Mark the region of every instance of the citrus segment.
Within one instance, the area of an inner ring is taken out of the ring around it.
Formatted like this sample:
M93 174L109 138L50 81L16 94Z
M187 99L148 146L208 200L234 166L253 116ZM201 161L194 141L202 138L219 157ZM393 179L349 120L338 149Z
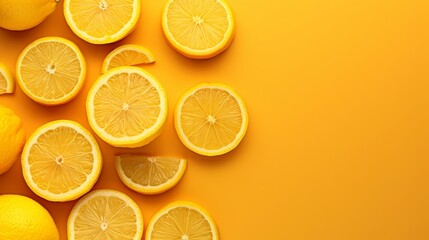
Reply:
M148 240L174 240L178 239L195 240L218 240L219 238L218 230L214 220L204 208L194 203L187 201L177 201L168 205L156 213L152 218L148 224L145 239Z
M15 80L9 68L2 63L0 63L0 95L2 94L13 93L15 89Z
M45 105L55 105L67 103L75 98L81 91L84 81L86 73L86 62L81 52L76 44L66 39L58 37L45 37L37 40L28 45L22 52L17 60L16 73L17 80L24 93L35 101Z
M89 193L80 199L75 205L70 213L67 224L68 240L81 240L96 239L105 240L110 239L133 240L141 240L143 233L143 219L141 211L138 205L128 196L121 192L113 190L104 189L102 190L96 190Z
M8 171L19 158L22 150L25 143L25 135L21 119L14 111L4 106L0 105L0 175Z
M64 0L64 15L67 23L71 29L77 36L90 43L97 44L105 44L118 41L130 34L135 28L139 18L141 5L140 0L93 0L89 1L85 0Z
M108 71L99 77L88 92L86 107L88 120L95 133L108 143L117 147L140 147L150 142L160 134L164 127L167 116L167 102L165 90L155 77L141 68L132 66L121 66Z
M120 155L115 157L115 164L116 170L122 182L131 189L140 193L147 194L156 194L164 192L175 186L181 179L185 173L187 162L183 159L171 157L145 156L141 155Z
M144 64L149 64L155 62L155 58L150 50L142 46L134 44L126 44L118 47L111 51L106 57L103 62L102 67L102 71L103 73L113 68L121 66L130 66Z
M214 57L228 48L234 38L236 25L232 11L226 1L222 0L169 0L166 4L162 16L162 28L167 40L173 48L185 56L192 58L202 59Z
M83 195L91 189L98 179L102 166L102 158L99 147L95 139L88 130L76 122L67 120L57 120L41 126L30 136L25 145L21 156L22 169L25 181L32 191L41 197L51 201L59 201L61 202L73 200Z
M224 154L234 149L241 141L247 131L248 121L248 114L244 102L238 94L228 86L222 84L208 83L203 83L192 88L183 94L176 106L174 119L175 123L175 128L180 139L186 147L193 151L202 155L212 156Z

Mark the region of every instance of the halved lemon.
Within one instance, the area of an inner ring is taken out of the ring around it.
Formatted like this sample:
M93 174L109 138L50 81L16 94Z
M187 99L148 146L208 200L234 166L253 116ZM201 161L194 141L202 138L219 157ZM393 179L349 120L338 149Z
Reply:
M124 38L134 30L139 19L141 8L141 0L64 0L64 15L67 23L73 32L82 39L90 43L97 44L105 44L118 41Z
M165 6L162 16L162 26L164 34L172 47L183 55L191 58L204 59L213 57L221 53L229 47L235 35L235 31L236 25L233 13L228 3L224 0L168 0Z
M165 125L167 114L167 99L165 91L161 84L153 75L141 68L133 66L121 66L108 71L99 77L88 92L86 107L88 120L92 128L99 137L113 146L120 147L140 147L154 140L162 131Z
M177 201L171 203L163 208L154 215L150 221L147 227L145 239L148 240L178 240L176 239L185 240L219 240L219 234L215 221L208 212L206 209L195 203L187 201Z
M115 161L116 170L122 182L128 187L133 190L143 194L158 194L166 191L172 188L180 181L184 174L186 169L187 161L183 159L172 157L149 156L139 155L128 155L120 155L116 156Z
M78 198L89 191L97 181L102 168L102 158L99 147L95 139L90 132L78 123L70 120L57 120L45 124L36 129L27 141L22 152L21 158L22 170L25 181L32 191L46 200L63 202L73 200Z
M182 95L176 106L174 119L176 132L183 144L191 150L202 155L211 156L224 154L236 148L245 135L248 125L248 114L243 100L232 88L226 85L217 83L202 83L190 89Z
M155 62L155 58L150 50L140 45L134 44L126 44L118 47L111 51L106 57L103 62L102 67L102 71L103 73L113 68L121 66L134 66L144 64L149 64Z
M15 80L11 72L7 66L2 63L0 63L0 95L3 94L13 93L15 89Z
M67 232L69 240L86 240L93 239L106 240L110 239L133 240L140 240L143 235L143 217L140 209L136 202L124 193L118 191L106 189L92 191L81 198L75 205L71 211L67 223Z
M85 79L86 71L86 63L84 57L76 44L64 38L58 37L45 37L37 40L28 45L21 53L17 60L16 71L16 75L18 83L26 95L38 103L45 105L57 105L66 103L71 101L80 93Z

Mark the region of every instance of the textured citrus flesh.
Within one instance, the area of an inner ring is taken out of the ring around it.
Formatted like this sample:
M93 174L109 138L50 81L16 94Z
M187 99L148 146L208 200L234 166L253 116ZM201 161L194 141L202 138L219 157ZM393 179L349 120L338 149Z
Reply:
M103 73L113 68L121 66L132 66L144 64L149 64L155 62L155 58L150 50L142 46L134 44L126 44L118 47L113 50L108 54L103 62L102 69Z
M139 155L120 155L115 157L115 167L122 182L131 189L144 194L156 194L164 192L172 188L180 181L184 174L186 169L186 160L178 158L170 157L147 156Z
M72 42L66 39L58 37L46 37L37 40L28 45L22 52L18 58L16 74L19 85L26 94L36 102L46 105L55 105L67 103L76 97L81 90L86 74L86 62L79 48Z
M178 239L195 240L215 240L219 239L217 227L214 220L204 208L194 203L186 201L178 201L170 204L162 209L157 213L154 216L149 223L147 228L145 240L174 240Z
M175 113L175 127L179 137L184 144L186 146L193 151L200 154L209 156L220 155L228 152L232 150L240 143L246 132L248 124L248 116L246 108L243 101L236 92L226 85L218 84L209 84L205 83L197 86L186 92L178 102Z
M65 18L72 31L79 37L88 42L95 44L105 44L115 42L125 37L134 30L139 18L141 5L140 0L64 0L64 12Z
M67 224L68 240L82 240L95 239L106 240L110 239L133 240L141 240L143 233L143 218L140 210L137 204L128 196L118 191L104 189L90 192L79 200L73 208L69 216Z
M169 0L165 6L162 17L162 23L163 31L168 41L177 51L186 56L192 58L210 58L215 56L227 49L233 40L235 33L235 22L233 14L227 2L223 0Z
M89 131L76 122L65 120L57 120L41 126L31 135L24 147L22 155L22 168L24 177L28 185L37 195L51 201L61 201L61 202L73 200L83 195L91 189L98 179L102 166L102 162L100 150L96 141Z
M100 76L89 91L87 101L87 116L90 124L93 129L103 140L112 145L118 147L139 147L148 143L157 137L161 132L165 124L167 116L167 103L165 91L159 82L150 74L146 71L138 67L128 66L124 66L115 68Z
M15 80L10 70L4 64L0 63L0 95L2 94L13 93L15 89Z

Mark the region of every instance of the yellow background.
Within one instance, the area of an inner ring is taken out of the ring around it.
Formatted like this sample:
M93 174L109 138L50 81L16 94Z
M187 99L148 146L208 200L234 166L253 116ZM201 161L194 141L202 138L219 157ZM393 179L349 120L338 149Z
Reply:
M108 188L120 190L131 196L141 208L146 224L154 213L172 200L192 200L205 207L216 219L223 240L267 239L373 240L429 240L429 37L429 2L424 0L293 0L282 1L228 0L237 18L237 35L230 48L222 54L210 60L201 61L186 59L170 48L163 37L160 25L161 13L165 1L142 0L142 13L136 30L122 41L107 45L92 45L76 37L67 26L62 13L62 2L47 20L35 28L21 32L13 32L0 29L0 60L12 69L20 52L25 46L39 37L60 36L75 41L87 59L88 72L84 89L77 99L66 105L55 107L44 107L30 100L18 87L14 95L0 97L0 103L11 108L22 117L27 136L39 126L54 119L71 119L79 122L89 129L84 107L86 94L93 81L99 76L102 61L109 51L124 43L137 43L149 48L156 56L158 62L145 68L156 76L165 86L168 96L170 112L166 129L154 142L141 148L129 150L110 147L98 138L104 157L104 168L95 189ZM186 149L178 139L173 126L172 111L180 95L190 87L201 82L221 82L231 86L246 100L250 121L247 134L237 149L223 156L210 158L197 155ZM189 167L182 181L172 190L158 196L145 196L128 190L119 180L113 167L113 155L120 152L129 152L183 157L189 160ZM0 176L0 193L15 193L31 196L48 209L57 223L62 239L66 239L66 219L75 202L52 203L39 198L29 190L22 177L20 163L16 163L10 171Z

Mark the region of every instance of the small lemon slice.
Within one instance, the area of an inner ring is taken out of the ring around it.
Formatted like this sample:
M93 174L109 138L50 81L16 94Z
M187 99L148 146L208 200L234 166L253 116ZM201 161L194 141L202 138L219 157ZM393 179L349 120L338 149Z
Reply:
M3 94L7 94L14 93L15 89L15 80L11 72L7 66L2 63L0 63L0 95Z
M226 85L217 83L202 83L190 89L182 95L176 106L174 119L176 132L183 144L191 150L202 155L211 156L224 154L236 148L245 135L248 125L248 114L244 102L238 94L230 87Z
M164 128L167 116L167 99L165 91L161 84L153 75L141 68L133 66L121 66L108 71L99 77L88 92L86 107L88 120L92 128L98 136L111 145L118 147L130 147L128 148L140 147L152 141L160 134Z
M234 38L236 25L233 13L230 7L225 0L190 0L186 1L180 0L168 0L162 14L162 28L167 40L174 49L185 56L191 58L204 59L214 57L227 49L230 45Z
M139 19L141 8L141 0L98 0L94 1L80 0L64 0L64 15L67 23L73 32L82 39L90 43L97 44L105 44L118 41L124 38L134 30Z
M63 202L73 200L80 197L91 189L98 179L102 168L102 156L98 145L91 133L78 123L70 120L57 120L45 124L36 129L27 141L22 152L21 161L23 175L26 182L32 191L43 198L50 201Z
M183 159L171 157L146 156L140 155L131 155L118 155L115 159L115 164L116 170L122 182L128 187L133 190L143 194L158 194L166 191L172 188L180 181L184 174L186 169L187 161Z
M17 60L16 71L17 82L26 95L38 103L45 105L55 105L64 104L74 99L81 91L86 75L86 62L81 52L76 44L66 39L58 37L45 37L37 40L28 45L21 53Z
M148 240L156 240L160 239L165 240L172 240L181 239L192 240L196 239L203 240L219 240L219 234L215 221L208 212L206 209L195 203L187 201L177 201L171 203L160 210L152 217L147 227L145 239Z
M140 240L143 235L143 217L140 208L130 197L123 193L115 190L102 189L93 191L84 196L77 202L71 211L67 223L67 232L69 240L108 239L135 240Z
M113 68L121 66L134 66L144 64L149 64L155 62L155 58L150 50L142 46L135 44L126 44L118 47L111 51L106 57L103 62L102 67L102 71L103 73Z

